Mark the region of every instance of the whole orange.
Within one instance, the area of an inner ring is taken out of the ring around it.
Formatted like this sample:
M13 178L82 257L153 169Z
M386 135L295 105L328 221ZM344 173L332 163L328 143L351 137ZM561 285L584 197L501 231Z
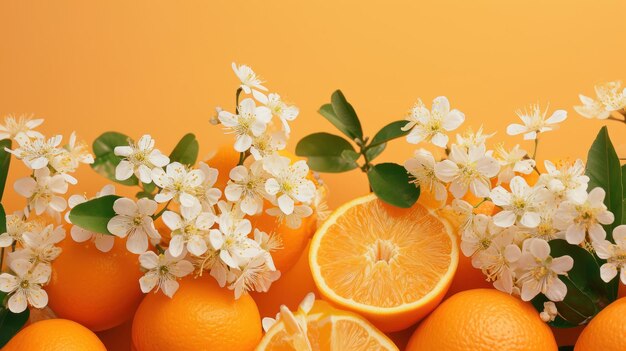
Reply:
M52 276L49 285L45 288L49 296L49 307L60 317L76 321L94 331L102 331L119 325L131 318L143 295L139 285L139 279L142 275L139 265L138 256L127 251L124 239L116 239L113 248L107 253L100 252L91 241L77 243L68 238L61 243L62 253L52 264Z
M106 351L105 346L92 331L73 321L64 319L49 319L34 323L24 328L11 339L2 350L5 351Z
M578 339L575 346L575 351L587 351L591 350L612 351L621 351L626 350L626 298L620 298L609 305L597 314L585 328Z
M517 298L493 289L475 289L461 292L447 299L420 324L413 335L406 350L411 351L433 350L442 351L459 351L463 350L482 351L502 350L513 351L557 351L557 345L548 325L541 320L538 313L531 304L524 302Z
M261 338L262 334L261 321L257 307L253 299L245 293L236 301L232 290L219 287L214 278L206 274L201 277L187 277L180 281L180 288L171 299L160 292L147 294L137 310L133 321L132 332L132 340L137 351L157 351L235 350L240 351L253 350Z

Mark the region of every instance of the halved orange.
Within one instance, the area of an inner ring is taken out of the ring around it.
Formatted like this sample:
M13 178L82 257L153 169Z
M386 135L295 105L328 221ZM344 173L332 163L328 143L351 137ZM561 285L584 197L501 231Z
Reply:
M321 300L314 300L314 295L309 293L296 312L291 312L285 305L281 306L279 319L269 329L257 347L256 351L321 351L340 350L363 351L377 350L384 351L399 351L394 343L365 319L353 313L335 309L326 302ZM265 326L268 319L264 319Z
M458 248L453 230L446 220L437 215L435 210L429 209L418 203L406 210L386 204L371 194L347 203L335 211L315 234L312 240L309 258L313 278L321 294L334 304L362 315L384 332L403 330L420 320L436 307L443 298L453 279L458 263Z

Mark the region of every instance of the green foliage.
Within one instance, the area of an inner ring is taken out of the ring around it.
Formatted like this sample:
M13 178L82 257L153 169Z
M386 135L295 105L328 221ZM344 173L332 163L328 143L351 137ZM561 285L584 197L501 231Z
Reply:
M398 207L407 208L412 206L417 200L420 194L420 189L411 183L408 174L403 166L393 163L382 163L374 166L368 172L368 177L372 190L381 200Z
M400 119L399 121L395 121L383 127L380 131L376 133L369 145L370 148L378 145L386 143L391 140L405 136L409 134L409 131L403 131L402 129L408 122Z
M188 133L177 144L172 152L169 157L171 162L177 162L191 167L195 164L198 156L199 148L199 144L194 134L192 133Z
M361 125L353 106L348 102L343 94L339 89L331 95L331 104L324 105L320 108L319 112L338 129L352 140L359 139L363 140L363 133Z
M613 228L622 223L623 205L624 195L622 187L623 182L622 175L622 170L619 159L611 141L605 125L598 134L589 151L587 160L586 173L590 179L588 189L589 191L597 187L603 188L606 192L605 203L608 208L615 216L615 220L612 224L604 226L607 233L607 239L612 241L612 234Z
M354 149L350 142L339 136L327 133L314 133L300 140L296 148L296 154L299 156L307 157L309 166L314 170L321 172L334 173L343 172L357 168L358 164L355 162L359 155ZM356 158L353 157L356 153Z
M17 314L10 311L5 307L5 303L3 303L7 297L6 293L0 291L0 348L2 347L25 325L28 320L30 313L29 309Z
M11 154L5 150L7 149L11 149L12 143L10 139L0 140L0 200L1 202L4 191L8 174L10 163L11 158Z
M116 215L113 209L113 204L121 196L113 195L109 195L93 199L80 204L76 206L70 211L69 218L72 223L86 230L97 233L113 235L107 230L107 225L110 219Z
M385 126L375 134L368 144L369 138L363 136L362 126L354 109L339 89L331 95L331 103L322 105L319 110L320 114L334 125L338 130L349 138L348 140L336 135L327 133L315 133L302 138L296 148L296 154L308 158L307 162L312 170L320 172L335 173L344 172L359 168L367 174L371 190L382 200L390 204L401 207L409 207L417 201L420 193L419 189L409 182L409 175L403 167L397 164L385 163L376 165L372 163L385 149L388 142L409 134L401 129L407 121L395 121ZM363 164L357 163L362 158Z
M108 179L121 184L130 186L137 185L139 182L136 176L132 175L129 179L122 181L117 180L115 176L115 169L122 159L122 157L117 156L113 153L116 146L127 146L132 139L125 135L117 132L105 132L93 141L93 150L95 157L94 162L91 166L95 171Z

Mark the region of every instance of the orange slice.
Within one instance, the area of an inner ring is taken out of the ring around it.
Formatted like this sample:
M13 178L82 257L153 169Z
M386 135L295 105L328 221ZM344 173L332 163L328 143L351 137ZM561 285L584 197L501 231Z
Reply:
M434 211L418 203L406 210L386 204L372 194L354 200L337 209L313 236L309 257L311 270L315 283L325 299L341 307L362 315L384 332L403 330L423 318L439 304L450 285L458 265L458 249L456 238L450 225Z
M314 299L314 295L309 293L296 312L291 312L284 304L276 322L268 318L264 319L264 328L273 323L257 347L256 351L321 351L340 350L363 351L399 351L394 343L381 332L363 318L353 313L337 310L324 301Z

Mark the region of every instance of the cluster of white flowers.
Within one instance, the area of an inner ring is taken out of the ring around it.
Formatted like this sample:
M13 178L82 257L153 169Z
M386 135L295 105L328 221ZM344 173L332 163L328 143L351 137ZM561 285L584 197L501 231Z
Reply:
M8 308L15 313L20 313L30 305L36 308L42 308L47 305L48 297L42 287L47 284L51 276L51 262L59 256L61 249L55 245L65 238L65 231L62 226L48 223L43 215L47 215L58 224L62 213L67 209L67 202L64 196L68 189L68 184L76 184L77 180L71 175L80 164L91 164L94 160L84 143L77 143L75 133L71 135L68 144L61 146L62 139L60 135L47 139L40 133L32 129L42 124L43 120L23 116L18 118L10 116L5 119L5 124L0 126L0 138L10 138L18 143L18 148L5 150L21 160L32 172L31 176L19 179L14 184L15 191L26 198L27 204L24 210L6 216L6 232L0 235L0 247L3 252L11 248L7 256L7 265L11 272L0 273L0 291L8 294Z
M127 250L140 255L140 263L147 273L139 280L142 291L161 290L171 298L178 288L178 279L194 272L199 276L206 270L221 285L233 290L236 298L251 290L265 292L280 275L274 264L271 253L282 245L271 233L266 233L252 227L249 217L265 213L275 216L292 228L299 228L303 218L313 215L313 208L323 194L309 177L309 169L305 161L294 161L277 153L285 147L290 130L288 123L296 118L299 109L283 102L278 94L263 94L267 89L248 66L232 64L234 71L241 82L237 95L238 106L234 114L218 108L218 116L211 123L223 125L227 132L235 135L234 149L241 153L241 163L230 170L228 183L224 189L214 188L219 171L200 161L196 169L171 160L156 149L154 140L148 135L141 137L139 142L115 148L114 153L122 158L115 172L117 180L125 180L135 175L145 186L154 183L158 191L153 198L142 198L136 201L125 197L116 200L113 208L116 214L108 223L108 230L115 236L126 238ZM164 235L155 228L154 220L161 216L170 233ZM160 253L147 251L150 244L155 245ZM280 123L273 124L273 117L279 118ZM248 95L239 101L241 93ZM164 204L162 210L158 211L159 204Z
M582 105L578 106L574 106L575 111L586 118L595 119L606 119L610 118L613 112L621 112L622 114L626 113L626 87L622 87L622 83L619 81L614 81L594 86L597 98L597 100L581 94L579 96Z
M603 226L613 222L613 216L604 204L605 193L602 188L588 189L589 178L585 174L582 160L558 165L545 160L545 173L539 174L535 158L517 144L510 150L499 144L494 150L487 150L486 141L491 135L479 131L457 135L456 142L448 146L449 137L444 134L460 126L463 114L450 108L446 97L437 97L433 103L433 112L429 112L421 102L410 112L405 130L411 130L407 137L410 143L430 142L437 147L446 149L446 157L438 161L432 153L421 148L404 165L416 185L428 192L460 217L461 249L464 255L471 257L473 266L482 270L497 289L519 296L527 302L541 293L554 302L562 301L567 293L567 286L558 278L572 269L574 262L570 256L552 257L549 241L560 238L572 244L595 249L607 262L602 268L602 278L607 281L615 277L618 271L622 271L622 279L626 280L626 261L623 256L626 251L626 225L615 230L616 243L607 242ZM534 104L527 112L517 112L523 124L512 124L506 129L509 135L522 134L525 140L535 140L535 149L540 134L553 130L568 117L566 111L558 110L549 115ZM541 317L546 321L553 320L557 314L555 304L549 304ZM492 213L485 214L475 210L485 201L491 201L496 209ZM527 180L534 171L538 174L530 184ZM449 193L455 198L452 202L446 202Z

